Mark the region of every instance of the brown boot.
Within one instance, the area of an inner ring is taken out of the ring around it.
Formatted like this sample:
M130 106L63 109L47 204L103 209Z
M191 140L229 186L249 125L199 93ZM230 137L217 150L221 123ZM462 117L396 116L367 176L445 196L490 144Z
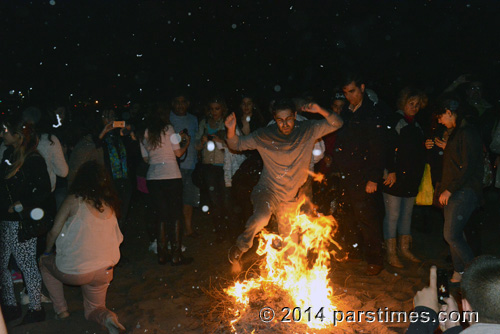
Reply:
M410 235L400 235L399 238L399 242L401 254L403 257L415 263L420 263L421 261L416 257L412 254L410 250L412 242L412 236Z
M398 257L397 252L397 242L396 238L391 238L386 240L386 245L387 259L390 265L397 268L404 268L404 265L403 265Z

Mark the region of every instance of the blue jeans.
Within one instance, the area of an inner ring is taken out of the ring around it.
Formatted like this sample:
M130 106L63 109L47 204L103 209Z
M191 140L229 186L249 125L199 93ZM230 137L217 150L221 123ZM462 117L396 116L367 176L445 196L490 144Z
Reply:
M397 234L402 235L411 235L411 220L413 208L415 201L415 197L399 197L383 193L385 209L385 217L383 223L384 240L398 237Z
M478 205L478 198L475 192L470 189L463 189L453 193L450 197L448 203L444 208L444 237L447 243L449 244L454 270L458 272L464 272L466 265L473 260L474 256L472 251L465 238L464 233L464 229L472 213Z

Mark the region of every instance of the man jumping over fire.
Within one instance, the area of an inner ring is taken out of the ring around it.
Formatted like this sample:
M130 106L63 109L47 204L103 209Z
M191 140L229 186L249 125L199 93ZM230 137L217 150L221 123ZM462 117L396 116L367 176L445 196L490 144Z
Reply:
M253 205L253 214L247 221L245 230L237 239L236 244L229 249L229 262L239 268L241 256L252 247L254 236L267 225L272 214L276 214L278 221L278 228L281 236L287 236L290 232L290 224L282 219L282 213L285 208L290 208L293 203L297 204L299 190L307 180L312 151L316 140L340 128L343 123L342 119L334 113L330 113L314 102L301 107L302 111L323 115L324 120L309 120L297 122L295 104L287 99L276 102L273 106L272 111L276 124L262 128L246 136L240 137L236 134L236 118L234 113L228 116L225 121L227 129L227 145L234 150L239 151L256 149L263 159L264 167L259 181L252 191L251 198Z

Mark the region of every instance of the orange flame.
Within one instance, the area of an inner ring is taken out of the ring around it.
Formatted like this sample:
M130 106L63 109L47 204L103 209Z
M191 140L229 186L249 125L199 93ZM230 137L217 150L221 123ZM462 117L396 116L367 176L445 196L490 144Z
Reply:
M234 311L235 319L230 322L235 332L235 325L250 305L250 292L255 289L271 285L286 292L295 304L291 307L298 306L303 310L309 307L316 308L324 307L324 314L332 314L336 307L332 304L333 292L329 277L330 253L328 249L329 244L333 243L340 249L339 245L331 238L332 234L336 232L337 224L332 216L327 217L320 215L316 217L310 217L300 212L300 208L305 201L304 197L296 209L287 213L287 217L292 227L289 235L281 236L263 230L260 236L257 254L266 256L260 267L260 277L237 282L225 290L227 294L234 297L238 308ZM333 321L327 317L322 322L319 318L311 321L303 321L311 328L327 328ZM281 247L276 246L281 243Z

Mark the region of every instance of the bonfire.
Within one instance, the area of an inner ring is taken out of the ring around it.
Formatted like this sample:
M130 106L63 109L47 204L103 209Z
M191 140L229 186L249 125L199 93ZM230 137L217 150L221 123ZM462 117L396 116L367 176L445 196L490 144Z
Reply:
M325 216L315 213L309 216L299 210L307 199L303 198L297 208L288 213L286 218L292 226L290 235L282 236L263 230L260 235L257 253L263 258L259 265L258 274L253 277L238 281L223 291L232 298L232 304L228 309L229 315L233 315L229 325L231 331L235 333L259 333L260 329L276 327L277 331L284 323L296 329L287 328L291 331L310 332L315 329L327 329L333 325L332 313L338 308L329 277L330 263L331 256L335 256L331 246L333 243L340 250L340 246L332 238L337 229L337 224L332 216ZM247 326L250 321L253 325Z

